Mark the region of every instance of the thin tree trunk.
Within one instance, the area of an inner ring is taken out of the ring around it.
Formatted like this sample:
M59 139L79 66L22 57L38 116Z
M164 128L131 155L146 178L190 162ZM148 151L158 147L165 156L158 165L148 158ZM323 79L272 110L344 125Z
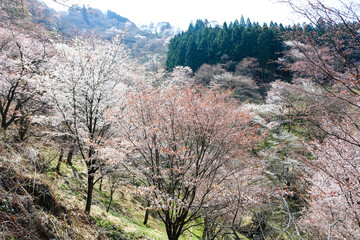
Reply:
M112 188L110 191L110 199L109 204L107 208L107 211L108 213L111 206L112 203L114 190Z
M103 177L101 177L100 179L99 188L100 193L102 190Z
M60 170L60 168L64 152L64 150L65 149L61 148L60 154L57 165L55 170L57 174L61 175Z
M21 116L23 117L20 117L19 122L19 126L18 130L19 138L20 141L25 141L27 139L26 135L29 129L29 125L30 123L29 119L25 116Z
M72 166L72 161L74 149L74 145L72 145L69 150L67 157L67 164L70 166Z
M208 225L208 218L206 215L204 218L204 227L203 231L202 240L207 240L208 238L208 230L209 232Z
M149 211L150 210L146 209L145 216L144 215L144 220L143 224L146 225L147 225L149 216ZM147 207L150 207L150 203L151 202L147 201Z
M85 212L86 214L90 214L91 207L92 201L92 196L94 185L94 174L90 169L90 172L88 174L88 185L87 196Z

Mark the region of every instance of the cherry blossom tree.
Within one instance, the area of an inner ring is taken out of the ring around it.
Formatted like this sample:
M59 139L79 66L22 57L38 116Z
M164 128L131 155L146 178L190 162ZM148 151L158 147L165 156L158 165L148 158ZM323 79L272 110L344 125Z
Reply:
M302 160L308 156L308 151L304 145L304 141L308 141L309 138L307 134L308 125L304 123L304 116L315 114L315 110L311 108L310 99L302 90L301 92L302 87L308 89L312 96L315 90L314 85L302 80L300 85L295 85L279 81L276 81L271 84L272 88L268 93L265 104L247 104L246 107L251 108L256 114L255 121L267 130L268 135L261 145L261 147L257 153L260 167L263 171L264 179L256 186L262 186L263 191L269 192L268 198L259 205L254 207L254 224L260 227L255 233L263 238L269 238L274 239L280 237L286 236L291 239L302 239L302 232L298 221L304 212L307 205L309 183L303 177L306 172L306 166ZM256 235L248 235L251 239Z
M360 187L359 179L360 173L359 148L350 143L336 137L330 136L323 142L318 141L314 142L310 146L313 151L315 159L307 163L310 166L312 187L310 191L312 197L309 203L309 208L301 221L303 229L310 229L313 231L306 231L311 239L314 237L314 233L318 233L321 237L331 239L358 239L360 235L360 195L359 191ZM354 134L350 136L343 133L343 128L346 128L355 130L353 126L344 122L341 126L334 127L344 139L350 139L359 142L359 132L356 130Z
M296 72L298 76L310 79L315 82L327 92L334 97L347 102L354 100L347 99L347 96L358 97L358 86L357 82L359 78L359 59L360 43L359 32L360 28L359 19L359 11L360 7L358 3L342 1L336 1L331 4L327 4L323 1L319 0L307 0L302 2L302 4L298 4L291 0L287 1L296 12L307 18L309 22L313 25L314 31L310 31L302 30L289 36L292 41L293 46L291 56L293 63L289 67ZM344 92L338 91L340 87ZM341 95L348 93L346 97Z
M259 139L258 127L252 123L253 115L248 111L239 106L230 97L230 92L222 93L215 90L207 90L197 87L170 85L155 90L140 84L137 89L126 97L126 108L114 113L113 119L117 124L119 135L125 137L121 147L128 146L131 150L132 164L144 186L132 189L136 193L144 197L150 202L150 208L156 211L160 219L164 222L169 239L176 239L193 225L195 220L202 216L201 211L209 210L231 194L227 184L229 179L251 161L247 153L250 147L254 145Z
M246 101L250 100L254 102L260 100L261 96L258 91L259 87L258 87L253 79L249 77L245 76L237 76L232 74L228 72L225 73L220 75L218 75L214 76L214 80L211 83L211 85L217 86L225 89L229 89L233 91L233 97L243 102Z
M260 208L269 202L269 198L273 196L269 188L263 184L265 178L262 172L262 168L259 167L260 161L256 160L251 164L245 164L240 168L238 168L236 173L228 177L225 182L212 193L214 197L211 204L202 209L201 213L203 220L203 232L202 239L221 239L225 238L238 239L243 239L244 237L253 238L257 235L264 237L265 229L262 229L267 220L260 217L261 213Z
M89 214L91 206L93 187L96 182L95 175L104 163L98 155L96 150L107 137L110 129L110 122L104 117L105 112L121 100L131 79L130 72L130 66L127 58L128 54L123 45L120 38L115 38L111 42L90 38L75 38L70 46L62 43L56 45L58 52L56 60L53 63L53 70L48 82L50 88L53 92L53 99L60 115L69 132L76 141L80 154L87 167L88 179L87 199L85 211Z
M273 84L273 88L269 93L272 103L276 103L285 110L281 120L283 126L287 126L287 130L303 137L303 147L299 149L296 155L298 166L302 168L301 172L303 175L300 179L303 188L307 189L305 194L310 198L304 199L306 203L301 207L301 215L294 213L294 224L310 238L337 238L358 238L359 206L358 207L359 169L357 157L359 149L358 130L355 124L359 121L359 116L352 106L342 100L329 95L322 87L312 81L301 79L292 84L280 83ZM297 149L293 145L292 150Z
M49 99L46 96L46 89L44 86L44 74L46 63L54 54L54 50L50 41L44 39L39 36L36 37L10 25L8 26L0 27L0 32L1 36L0 41L0 107L1 127L4 131L11 125L16 122L20 122L20 127L19 131L20 139L24 140L29 122L29 118L39 111L44 111Z
M335 3L326 3L320 0L312 0L304 1L300 4L290 0L286 2L292 6L294 10L308 19L314 27L312 31L303 30L295 32L291 37L291 48L288 56L291 62L288 66L294 73L296 80L289 88L279 88L272 93L277 92L278 100L292 112L292 119L287 118L297 129L301 129L302 134L307 134L308 157L303 162L307 168L306 180L311 184L309 203L302 215L300 223L301 229L310 238L343 238L354 239L359 238L359 204L358 200L359 178L359 169L357 157L360 145L358 140L359 130L359 91L360 44L359 5L354 2L339 1Z

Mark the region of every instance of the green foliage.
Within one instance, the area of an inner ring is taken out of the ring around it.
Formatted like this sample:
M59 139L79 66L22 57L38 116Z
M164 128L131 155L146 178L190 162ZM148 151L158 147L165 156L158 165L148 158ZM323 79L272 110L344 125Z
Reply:
M246 24L242 16L240 23L236 21L228 26L226 21L221 29L219 26L215 27L207 26L207 21L197 20L195 26L190 25L188 31L178 34L170 41L166 65L168 70L172 69L176 66L190 66L195 72L203 63L211 64L222 63L226 59L230 58L230 60L238 62L247 57L257 57L262 68L267 68L274 64L272 62L278 58L283 49L282 41L279 36L280 30L277 24L272 23L272 27L270 28L264 25L263 27L257 24L251 24L249 18Z
M3 198L1 202L0 200L0 211L10 212L11 213L15 212L15 209L11 207L10 200L6 198L4 198L4 200Z
M97 218L99 217L92 216L92 218L96 221L99 226L106 229L113 228L113 226L111 222L105 219Z

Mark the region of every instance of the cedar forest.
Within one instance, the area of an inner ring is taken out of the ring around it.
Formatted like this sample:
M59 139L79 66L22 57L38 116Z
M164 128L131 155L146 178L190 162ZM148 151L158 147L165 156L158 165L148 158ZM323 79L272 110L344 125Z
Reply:
M138 27L128 19L112 11L105 13L93 8L68 5L67 0L56 0L69 10L59 13L36 0L0 0L0 239L204 239L360 239L360 4L350 1L340 1L336 8L322 0L282 1L306 19L306 23L287 26L273 22L261 25L244 18L220 25L206 20L198 20L185 31L178 31L167 22Z

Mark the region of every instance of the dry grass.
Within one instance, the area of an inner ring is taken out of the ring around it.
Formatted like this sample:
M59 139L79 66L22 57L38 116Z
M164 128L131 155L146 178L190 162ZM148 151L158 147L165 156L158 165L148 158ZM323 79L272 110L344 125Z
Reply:
M53 170L56 165L58 150L55 145L35 141L26 143L9 143L0 136L0 217L0 239L107 239L167 239L164 226L157 218L150 217L148 227L142 224L145 211L142 201L129 195L122 193L121 189L115 194L112 206L109 212L105 212L109 199L109 192L106 178L103 183L103 191L99 191L96 185L94 193L92 211L90 216L84 213L86 194L86 167L80 159L73 158L74 168L62 163L60 170L61 176L57 175Z

